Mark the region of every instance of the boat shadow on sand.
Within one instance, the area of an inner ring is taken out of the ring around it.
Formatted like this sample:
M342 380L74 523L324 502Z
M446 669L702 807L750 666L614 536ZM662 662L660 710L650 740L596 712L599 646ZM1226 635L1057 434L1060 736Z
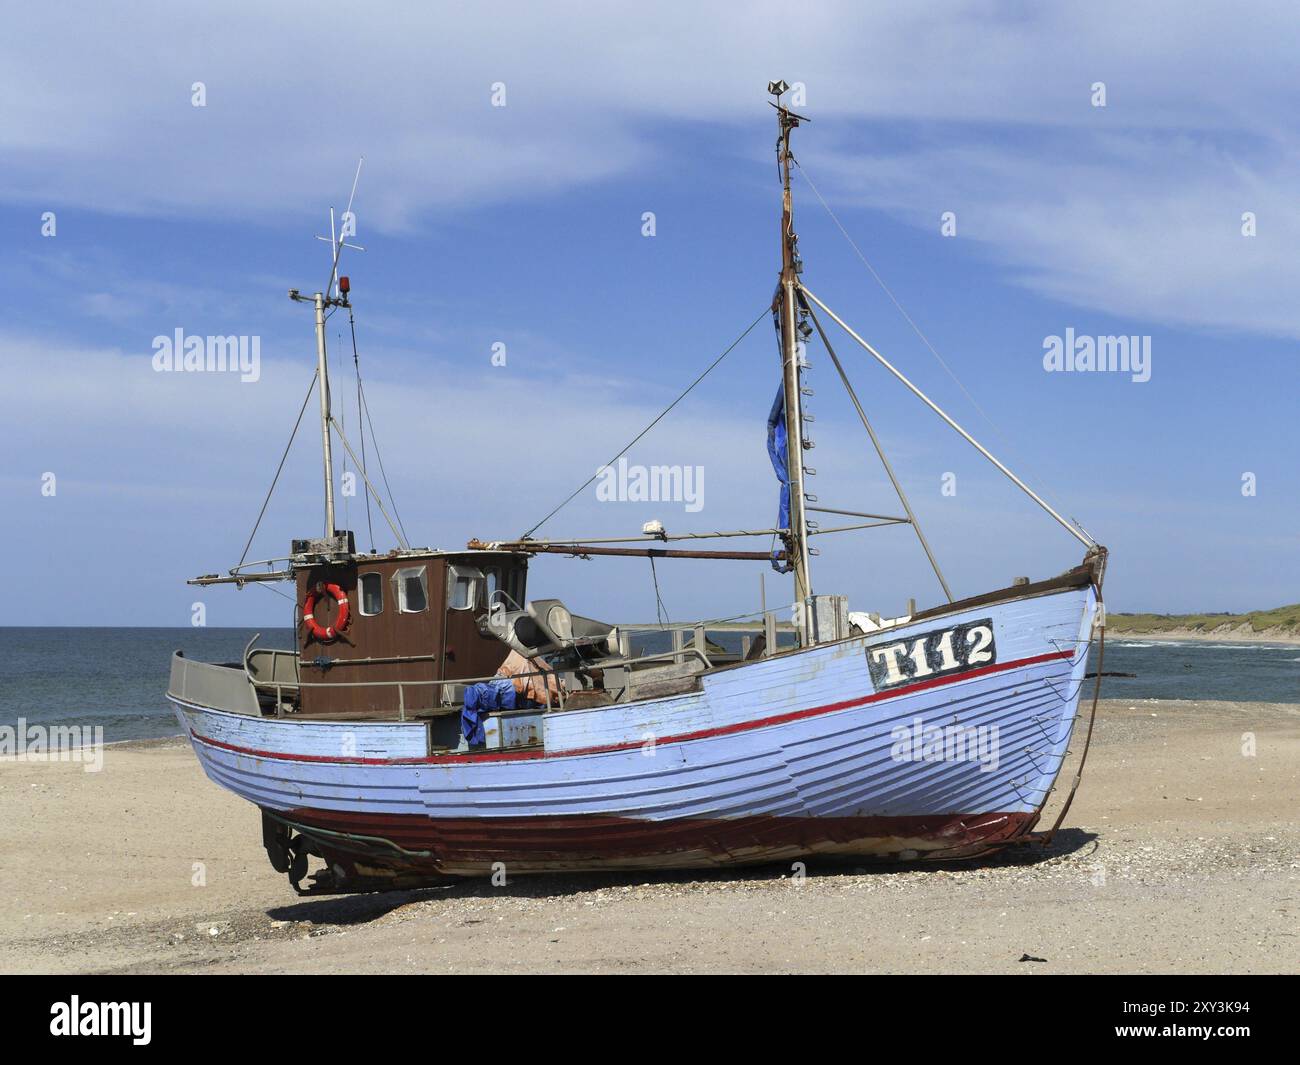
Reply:
M793 862L710 871L692 870L635 871L614 873L544 874L517 877L497 887L488 878L458 879L427 888L360 894L305 897L299 901L265 911L275 921L308 922L319 928L364 925L411 904L460 899L557 899L601 891L648 887L689 889L693 885L704 886L770 882L793 877ZM1097 848L1098 833L1076 828L1061 829L1050 844L1028 844L1013 846L985 857L943 862L869 862L859 858L818 858L805 862L803 875L810 880L947 872L996 872L1000 870L1031 869L1059 859L1083 860Z

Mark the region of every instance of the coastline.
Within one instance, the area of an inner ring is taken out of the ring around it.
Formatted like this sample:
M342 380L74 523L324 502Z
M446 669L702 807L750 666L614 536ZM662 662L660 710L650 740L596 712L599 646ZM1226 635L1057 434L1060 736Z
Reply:
M520 877L498 887L479 879L421 891L300 899L264 858L257 810L207 781L184 740L127 741L106 747L104 771L87 775L76 764L0 762L0 801L23 802L28 812L0 841L0 971L121 973L538 972L1034 972L1289 972L1297 968L1290 908L1300 881L1300 826L1294 818L1294 796L1300 792L1300 704L1103 699L1083 784L1055 843L954 865L866 866L856 862L810 862L802 880L786 866L720 871ZM1042 822L1049 825L1074 770L1072 758Z
M1255 633L1249 629L1233 628L1208 632L1201 629L1170 629L1154 632L1122 631L1108 628L1107 637L1112 640L1170 642L1197 642L1250 645L1257 644L1272 644L1282 646L1300 646L1300 634L1270 630Z

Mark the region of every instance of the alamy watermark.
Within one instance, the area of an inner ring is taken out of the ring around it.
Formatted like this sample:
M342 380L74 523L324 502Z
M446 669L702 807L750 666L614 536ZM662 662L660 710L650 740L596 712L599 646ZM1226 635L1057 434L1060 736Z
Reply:
M891 758L895 763L934 762L979 762L981 772L993 772L998 768L1000 757L999 725L927 725L917 716L910 725L895 725L891 731Z
M1043 368L1049 372L1077 372L1100 371L1130 373L1133 382L1143 383L1151 379L1151 336L1101 336L1077 335L1071 326L1063 335L1049 335L1043 339Z
M154 338L152 364L155 372L238 372L242 382L250 383L260 380L260 335L212 336L186 335L181 327L177 327L172 336L160 335Z
M700 512L704 504L704 468L700 466L663 465L647 466L629 464L625 458L620 458L615 465L602 465L597 472L596 496L599 501L638 502L683 502L686 513Z
M98 772L103 768L104 754L103 726L52 726L30 725L21 716L14 725L0 725L0 757L13 756L18 762L82 762L84 772Z
M124 1001L114 1002L83 1001L74 994L68 1001L55 1001L50 1008L51 1017L49 1028L51 1036L91 1036L130 1037L133 1045L142 1046L151 1043L151 1002Z

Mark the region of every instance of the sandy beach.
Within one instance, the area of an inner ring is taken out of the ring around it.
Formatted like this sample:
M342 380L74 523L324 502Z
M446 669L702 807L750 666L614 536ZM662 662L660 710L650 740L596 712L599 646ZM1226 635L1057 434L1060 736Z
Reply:
M111 745L99 774L70 763L0 763L0 790L8 829L0 846L0 971L13 972L447 972L863 972L1038 973L1297 972L1300 962L1300 705L1145 701L1103 703L1084 784L1053 849L1029 848L974 864L907 868L817 863L801 881L783 867L710 874L519 878L499 888L480 880L412 893L300 899L264 859L256 810L208 782L181 740ZM1254 754L1242 753L1245 734L1254 734Z

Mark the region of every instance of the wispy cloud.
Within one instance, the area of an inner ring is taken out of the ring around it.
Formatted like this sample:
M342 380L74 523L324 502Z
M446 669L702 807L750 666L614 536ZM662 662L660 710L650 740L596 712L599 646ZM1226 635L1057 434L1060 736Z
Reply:
M319 210L318 189L337 185L340 200L358 154L369 160L359 208L370 230L406 231L465 209L534 198L606 181L673 151L663 124L704 121L739 144L751 145L758 87L777 74L804 81L808 110L826 125L805 150L828 175L827 194L935 226L939 210L958 210L961 234L982 242L1027 287L1068 303L1164 322L1296 335L1300 326L1281 268L1300 234L1300 215L1290 209L1297 113L1288 72L1300 30L1286 4L1258 3L1230 11L1170 3L1037 8L980 2L884 9L843 2L812 5L792 20L782 6L657 4L653 18L632 18L633 6L505 3L357 13L349 4L325 4L318 19L238 1L205 11L149 4L133 6L130 58L104 42L123 41L121 12L86 7L71 26L55 10L30 6L11 14L0 72L0 92L12 102L0 122L6 160L0 198L136 214L281 221ZM1259 237L1239 235L1244 211L1258 213ZM1091 107L1090 85L1107 84L1107 107ZM206 107L191 107L191 84L206 84ZM109 299L91 293L88 310L109 313ZM495 83L505 86L507 107L491 106ZM864 154L851 140L882 145Z

